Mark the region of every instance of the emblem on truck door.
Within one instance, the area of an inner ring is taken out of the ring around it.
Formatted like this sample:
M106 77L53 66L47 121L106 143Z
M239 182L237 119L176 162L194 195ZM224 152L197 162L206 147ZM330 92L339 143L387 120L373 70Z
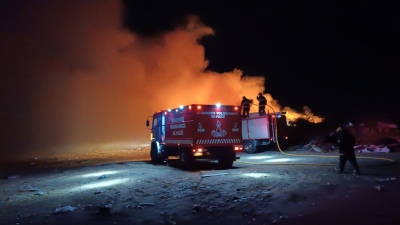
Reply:
M205 132L205 129L203 128L201 123L199 121L198 126L198 127L197 131L200 132Z
M214 130L212 130L211 135L215 137L223 137L227 134L226 130L222 130L221 127L221 122L219 121L217 121L216 125L216 129Z
M239 130L237 121L234 125L234 128L232 128L233 133L234 132L238 132Z

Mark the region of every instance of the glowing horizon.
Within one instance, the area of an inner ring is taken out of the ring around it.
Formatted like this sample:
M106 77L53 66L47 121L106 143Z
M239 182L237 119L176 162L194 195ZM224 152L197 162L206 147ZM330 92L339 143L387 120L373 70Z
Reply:
M4 40L0 45L3 54L0 71L7 79L1 84L12 98L6 100L10 107L4 110L3 114L10 121L18 121L18 126L13 126L4 148L13 154L28 152L82 151L108 148L113 149L124 149L149 142L149 131L145 125L146 118L159 110L193 103L206 104L239 105L243 95L255 100L258 93L264 91L265 76L246 75L238 67L223 73L207 70L208 61L205 57L205 48L198 41L204 37L216 34L212 28L203 24L198 16L189 16L186 24L159 36L145 39L123 28L120 19L123 13L122 5L116 1L110 0L97 5L94 1L66 2L42 1L31 5L29 12L24 14L15 13L6 16L19 32L5 32L3 36ZM281 105L267 92L268 103L275 111L286 111L288 119L307 118L312 122L322 122L322 118L314 115L306 105L303 112L297 112L289 107ZM22 6L15 3L13 11L20 12ZM252 106L251 112L257 111L257 106ZM52 20L52 26L47 22Z

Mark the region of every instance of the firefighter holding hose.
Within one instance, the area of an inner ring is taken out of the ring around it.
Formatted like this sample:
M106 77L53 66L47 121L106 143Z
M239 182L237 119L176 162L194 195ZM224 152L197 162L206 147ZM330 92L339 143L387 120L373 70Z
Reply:
M257 97L257 99L259 102L259 107L258 105L259 111L259 115L261 116L266 114L265 108L267 104L267 100L266 100L265 96L262 96L264 95L260 92Z
M354 147L356 143L355 136L351 133L351 129L354 125L352 123L348 123L338 128L335 132L331 133L331 137L335 136L339 150L339 167L335 167L335 170L339 173L343 173L347 161L351 162L349 163L353 166L354 172L353 170L354 175L360 175L360 172L358 164L356 158L355 154Z
M249 117L250 105L253 102L249 99L248 99L244 96L243 96L241 104L243 110L242 115L244 117Z

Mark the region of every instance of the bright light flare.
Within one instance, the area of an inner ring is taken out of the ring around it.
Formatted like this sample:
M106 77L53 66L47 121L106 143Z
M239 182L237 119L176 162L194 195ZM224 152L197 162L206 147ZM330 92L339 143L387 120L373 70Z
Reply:
M216 105L217 108L220 108L221 106L220 102L219 104L218 102Z
M201 148L196 148L198 149L193 149L193 152L198 152L199 153L203 152L203 149Z
M125 183L130 179L126 178L122 178L124 179L118 179L106 180L89 184L87 184L73 188L72 191L85 190L91 189L100 188L117 185L118 184Z
M298 161L298 160L290 158L291 159L287 158L278 158L280 159L275 159L265 160L265 162L277 163L284 162L291 162Z
M234 149L236 151L242 151L243 149L243 147L239 146L235 146Z
M243 173L243 176L247 177L256 178L270 177L271 175L267 173Z
M82 175L80 176L84 178L89 177L99 177L103 175L108 175L120 173L122 171L102 171L104 172L91 173Z
M251 156L247 158L250 159L257 159L255 160L263 159L267 159L276 158L273 156Z

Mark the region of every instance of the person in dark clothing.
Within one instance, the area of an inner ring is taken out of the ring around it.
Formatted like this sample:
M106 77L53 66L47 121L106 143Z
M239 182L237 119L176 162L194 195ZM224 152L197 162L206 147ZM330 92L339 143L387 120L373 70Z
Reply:
M257 99L259 102L259 115L262 116L260 115L265 115L266 111L265 113L265 108L267 104L267 100L266 99L261 92L260 92L257 97Z
M360 172L358 164L356 158L355 154L354 147L356 143L355 138L353 134L351 134L350 129L353 125L350 123L346 125L339 128L337 132L338 132L338 137L339 159L339 167L335 168L339 173L343 173L347 161L349 161L353 167L355 176L356 175L360 175Z
M242 116L247 117L249 117L249 114L251 101L244 96L243 97L241 104L243 110L242 115Z

